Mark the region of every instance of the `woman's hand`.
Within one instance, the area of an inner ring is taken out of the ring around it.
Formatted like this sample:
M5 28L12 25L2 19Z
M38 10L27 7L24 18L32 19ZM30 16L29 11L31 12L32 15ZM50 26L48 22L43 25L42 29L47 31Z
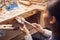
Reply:
M27 35L31 34L30 33L25 24L23 24L18 28L21 28L19 29Z
M41 33L44 33L44 31L43 27L40 27L42 26L36 23L32 23L33 27L38 31Z

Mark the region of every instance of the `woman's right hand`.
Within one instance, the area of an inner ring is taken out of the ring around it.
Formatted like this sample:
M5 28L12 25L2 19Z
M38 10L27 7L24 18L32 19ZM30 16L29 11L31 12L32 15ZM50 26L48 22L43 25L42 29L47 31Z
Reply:
M31 34L30 33L25 24L21 24L23 25L18 28L27 35Z
M40 24L34 23L32 23L33 26L38 32L43 33L44 33L44 29L43 28Z

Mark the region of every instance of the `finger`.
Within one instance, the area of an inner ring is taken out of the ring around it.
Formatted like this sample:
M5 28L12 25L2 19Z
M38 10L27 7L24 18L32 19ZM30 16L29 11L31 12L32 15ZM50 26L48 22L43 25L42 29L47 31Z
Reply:
M33 23L32 26L33 24L33 28L38 29Z
M23 29L27 27L25 26L27 25L23 24L22 25L18 27L21 29Z
M25 26L24 22L23 24L21 23L20 22L19 27L24 27Z
M32 24L38 27L40 27L40 24L34 23Z
M37 27L33 24L32 22L32 27Z
M24 28L20 27L18 28L21 30Z

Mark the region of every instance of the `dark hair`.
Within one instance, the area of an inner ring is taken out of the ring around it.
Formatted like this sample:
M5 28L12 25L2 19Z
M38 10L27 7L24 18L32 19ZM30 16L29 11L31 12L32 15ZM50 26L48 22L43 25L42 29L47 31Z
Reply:
M48 12L50 15L55 17L59 25L60 23L60 0L52 0L48 2L47 7Z
M47 10L50 15L55 17L56 19L57 27L55 24L55 28L54 26L55 30L59 31L60 27L60 0L52 0L50 1L49 1L47 6Z

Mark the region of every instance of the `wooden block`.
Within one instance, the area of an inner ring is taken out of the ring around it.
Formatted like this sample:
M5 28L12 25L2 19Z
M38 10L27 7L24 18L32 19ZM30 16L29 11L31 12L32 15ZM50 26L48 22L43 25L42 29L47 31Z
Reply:
M21 3L27 6L30 6L31 4L31 2L23 0L19 0L19 3Z

